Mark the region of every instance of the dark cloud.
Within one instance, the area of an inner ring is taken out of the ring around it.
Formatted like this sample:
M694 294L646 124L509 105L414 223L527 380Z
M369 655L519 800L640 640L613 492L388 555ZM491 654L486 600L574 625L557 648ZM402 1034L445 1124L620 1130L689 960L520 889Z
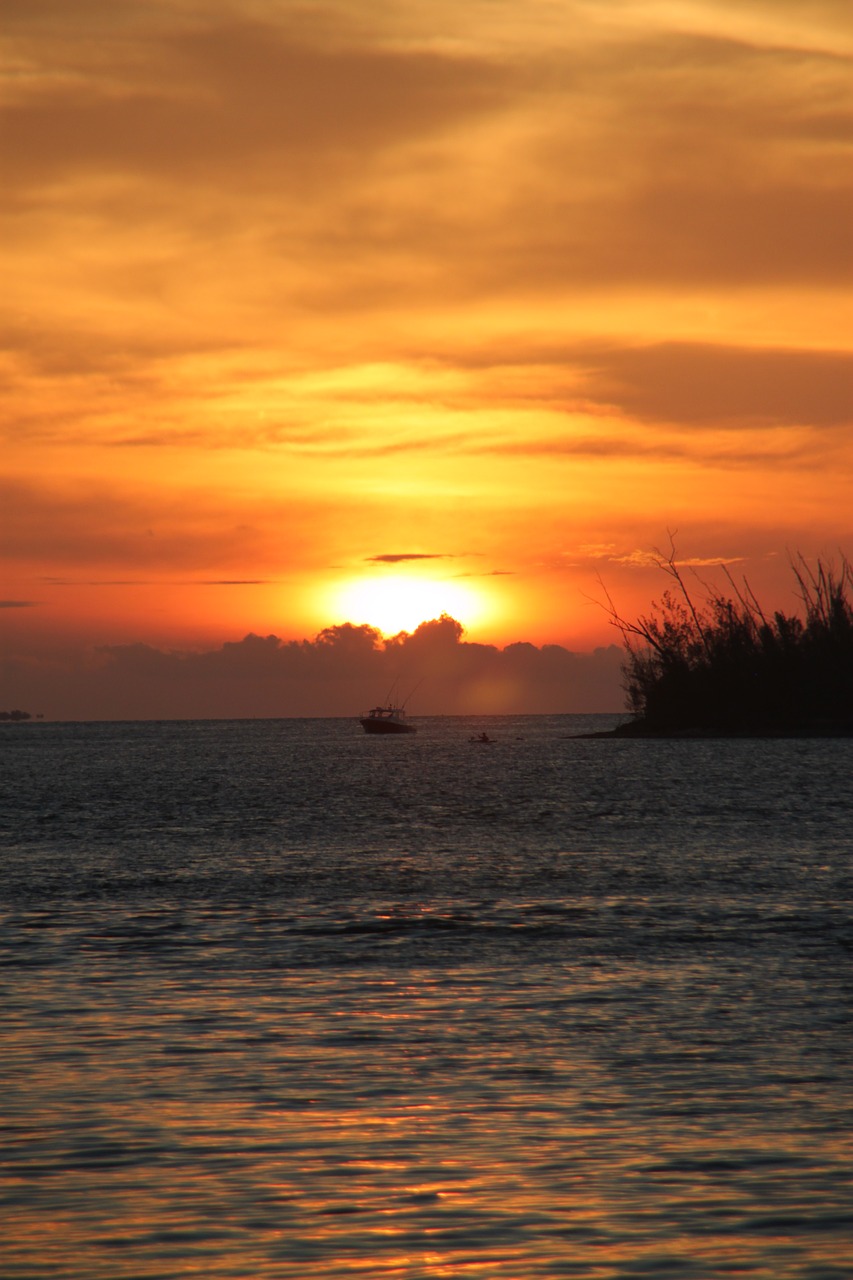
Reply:
M754 183L744 179L727 184L720 174L713 180L679 183L666 179L640 191L624 207L614 207L606 220L619 235L617 249L609 261L608 275L636 281L686 282L737 286L784 282L790 285L820 285L838 288L851 281L853 246L849 220L853 214L853 183L840 181L811 187L791 181Z
M26 600L0 600L0 609L20 609L36 607L38 602Z
M4 135L10 173L41 183L64 172L158 175L188 182L233 180L250 172L261 186L286 184L294 164L305 182L312 172L327 187L336 170L361 169L369 156L405 139L432 133L460 120L496 107L504 99L505 70L482 59L406 49L347 47L341 42L323 47L299 40L282 27L244 21L170 33L150 34L143 46L116 45L126 63L86 69L87 75L60 83L48 78L6 105Z
M367 563L396 563L410 561L441 559L451 558L448 554L442 553L387 553L365 558Z
M54 658L42 669L31 662L6 661L5 674L24 699L39 707L49 719L154 718L326 715L355 716L396 682L402 696L418 688L408 707L413 715L621 710L620 669L623 651L615 646L580 654L556 645L513 644L503 649L465 642L459 622L444 616L384 642L376 629L347 623L325 629L312 641L285 641L276 636L250 635L207 652L166 651L141 643L100 648L96 661L63 667Z
M626 345L581 342L571 346L527 342L523 337L514 343L492 344L463 353L441 352L441 364L460 364L480 375L479 395L502 407L535 402L564 412L585 415L618 414L629 420L680 427L811 427L824 430L853 424L853 357L848 351L676 341ZM602 422L602 432L553 440L532 438L511 443L491 442L498 451L575 453L593 456L627 452L646 457L681 449L671 440L650 440L647 435L627 435ZM536 373L522 378L520 393L507 373Z
M611 349L589 354L591 394L619 407L627 416L649 421L689 425L807 425L827 428L853 424L853 355L843 351L810 351L672 342L649 346Z
M552 186L541 185L539 207L518 206L515 219L478 251L469 251L467 264L460 262L461 280L470 289L534 290L544 295L583 290L657 286L679 290L691 287L739 288L767 285L810 286L841 290L853 278L853 186L846 174L810 184L798 176L784 180L757 172L732 175L721 162L696 175L681 173L677 158L650 159L646 174L613 190L557 197ZM690 143L700 154L705 146L701 133Z

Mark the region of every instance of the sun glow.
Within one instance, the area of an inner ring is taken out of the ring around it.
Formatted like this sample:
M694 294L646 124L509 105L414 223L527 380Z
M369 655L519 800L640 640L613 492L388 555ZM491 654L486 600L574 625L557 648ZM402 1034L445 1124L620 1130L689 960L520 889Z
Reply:
M440 581L409 575L388 575L383 577L351 579L334 587L327 598L335 619L373 626L387 636L403 631L412 632L423 622L447 613L467 628L484 621L491 611L486 599L473 587L456 582Z

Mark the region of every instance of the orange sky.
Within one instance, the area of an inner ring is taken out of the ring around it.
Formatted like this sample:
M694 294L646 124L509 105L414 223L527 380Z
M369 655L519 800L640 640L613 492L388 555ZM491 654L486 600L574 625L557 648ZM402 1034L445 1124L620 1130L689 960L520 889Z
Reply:
M299 639L346 620L393 630L448 611L475 640L501 645L520 640L584 649L616 639L594 597L599 574L626 615L645 607L661 586L647 555L674 530L685 561L730 561L763 599L793 607L788 556L853 550L851 329L853 30L849 0L522 0L385 0L295 4L282 0L6 0L3 25L2 222L3 328L2 623L8 655L31 658L67 642L202 647L256 633Z

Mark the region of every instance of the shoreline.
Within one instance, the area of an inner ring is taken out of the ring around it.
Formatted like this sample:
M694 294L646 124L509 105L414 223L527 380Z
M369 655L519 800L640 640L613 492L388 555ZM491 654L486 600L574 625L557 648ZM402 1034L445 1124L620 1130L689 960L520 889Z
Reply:
M571 735L578 738L589 739L601 738L677 740L688 739L702 740L721 739L798 739L853 738L853 726L840 726L822 725L785 729L774 727L711 728L699 727L658 729L635 720L611 729Z

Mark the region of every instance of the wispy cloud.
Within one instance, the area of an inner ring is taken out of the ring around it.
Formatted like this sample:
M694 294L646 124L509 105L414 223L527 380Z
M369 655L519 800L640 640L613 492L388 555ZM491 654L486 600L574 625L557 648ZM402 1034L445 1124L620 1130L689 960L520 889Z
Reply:
M390 563L394 564L402 562L453 558L447 553L385 553L365 558L367 563Z
M659 550L637 549L627 553L608 557L613 563L642 568L659 567L665 563L666 558ZM725 555L704 557L690 556L684 557L675 555L673 561L677 568L704 568L721 567L744 562L744 556Z
M502 577L515 576L517 570L497 569L492 570L474 571L456 574L455 573L454 578L465 578L469 579L476 578Z
M94 579L47 577L41 580L50 586L73 587L83 586L90 587L118 587L183 586L249 586L266 585L270 583L271 579L186 579L174 578Z

